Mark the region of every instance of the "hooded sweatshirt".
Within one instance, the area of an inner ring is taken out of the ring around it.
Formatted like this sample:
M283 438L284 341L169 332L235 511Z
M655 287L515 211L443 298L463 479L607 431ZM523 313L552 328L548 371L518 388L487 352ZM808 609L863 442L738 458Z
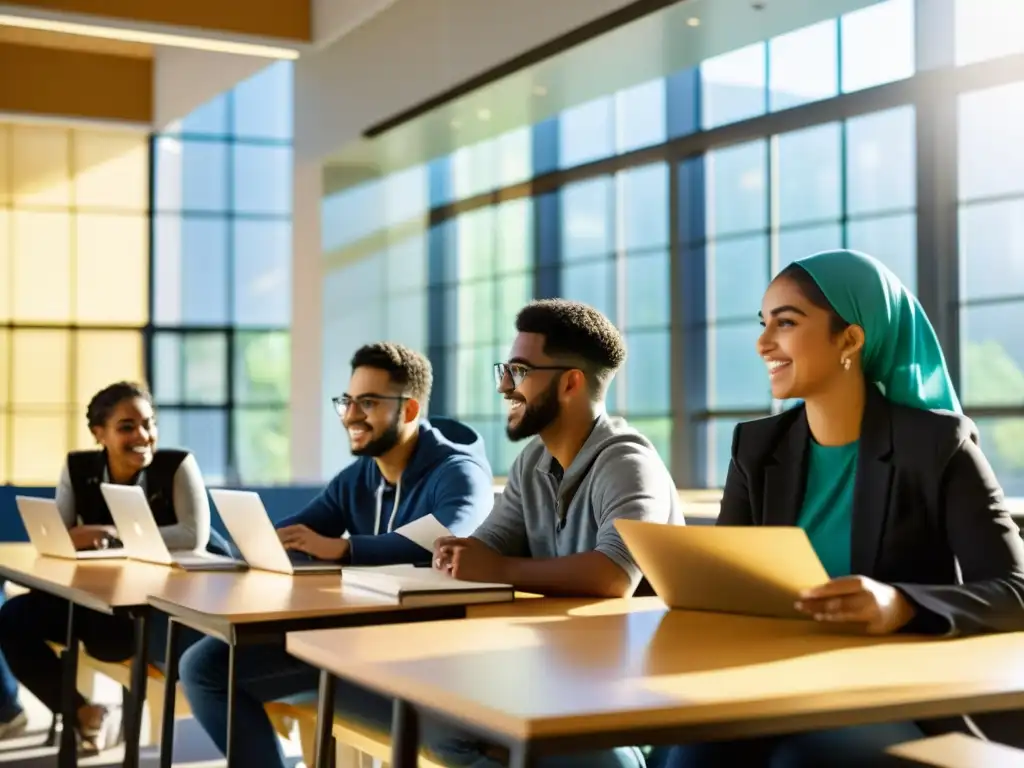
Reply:
M458 421L438 418L420 423L417 443L399 482L393 486L386 483L373 457L360 457L344 469L300 512L280 522L277 527L300 524L325 537L339 538L347 533L350 541L349 562L354 565L376 565L427 562L432 554L393 530L431 513L456 536L467 536L484 520L494 503L493 474L486 456L482 437L474 430Z

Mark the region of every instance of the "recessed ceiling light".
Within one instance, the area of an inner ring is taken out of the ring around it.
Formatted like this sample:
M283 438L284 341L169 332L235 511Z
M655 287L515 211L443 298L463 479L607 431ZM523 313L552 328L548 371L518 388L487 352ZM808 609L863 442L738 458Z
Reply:
M533 93L537 96L545 96L548 92L547 88L541 85L537 85L533 87Z
M486 121L490 120L491 116L491 110L484 108L482 108L477 111L477 115L478 119L482 121Z
M691 17L687 19L687 24L691 27L695 27L699 26L701 22L698 17Z

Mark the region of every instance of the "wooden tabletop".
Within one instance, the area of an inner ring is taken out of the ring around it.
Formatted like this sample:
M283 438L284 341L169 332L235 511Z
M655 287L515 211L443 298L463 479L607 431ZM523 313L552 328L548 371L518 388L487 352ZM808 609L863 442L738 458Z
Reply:
M172 570L167 567L123 559L82 561L39 556L31 544L0 544L0 577L29 588L47 592L71 601L78 605L109 614L115 609L145 606L149 595L162 589Z
M909 636L882 639L846 634L809 622L666 610L656 598L588 604L560 612L525 606L528 615L409 625L289 633L287 650L305 661L381 693L405 699L506 739L538 739L590 735L610 741L618 734L671 735L681 741L740 737L889 720L932 717L1024 707L1024 634L993 635L967 639L933 639Z

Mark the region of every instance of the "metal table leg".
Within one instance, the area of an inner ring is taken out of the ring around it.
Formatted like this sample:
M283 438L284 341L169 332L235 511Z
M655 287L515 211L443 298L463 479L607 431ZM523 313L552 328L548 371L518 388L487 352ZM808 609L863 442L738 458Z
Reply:
M233 635L229 644L227 688L227 697L226 758L228 768L233 768L237 762L237 751L234 747L234 742L236 737L234 724L235 712L236 684L236 639Z
M317 728L314 752L314 761L317 768L332 768L335 748L332 732L335 688L333 675L326 671L321 671L320 675L317 714Z
M77 683L78 649L79 642L75 624L75 606L69 600L65 642L65 647L62 653L62 695L61 706L62 728L58 758L58 768L77 768L77 741L76 734L77 718L76 703Z
M178 680L178 660L180 644L180 627L173 619L169 619L165 661L165 685L163 711L163 717L161 725L160 768L171 768L173 759L176 695L176 688Z
M148 677L148 611L142 609L134 618L134 641L135 645L130 674L130 695L128 699L128 710L125 714L125 751L123 763L124 768L138 768L141 736L141 729Z
M391 768L417 768L418 760L418 743L419 737L418 714L414 707L409 703L397 698L394 703L391 738L392 744Z

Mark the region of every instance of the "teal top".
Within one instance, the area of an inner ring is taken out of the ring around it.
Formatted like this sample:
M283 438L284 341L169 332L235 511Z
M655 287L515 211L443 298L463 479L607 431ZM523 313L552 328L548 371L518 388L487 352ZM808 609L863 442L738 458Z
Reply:
M804 530L831 579L851 574L851 546L854 488L856 476L858 441L840 446L823 446L811 439L809 449L807 479L802 507L796 524Z

